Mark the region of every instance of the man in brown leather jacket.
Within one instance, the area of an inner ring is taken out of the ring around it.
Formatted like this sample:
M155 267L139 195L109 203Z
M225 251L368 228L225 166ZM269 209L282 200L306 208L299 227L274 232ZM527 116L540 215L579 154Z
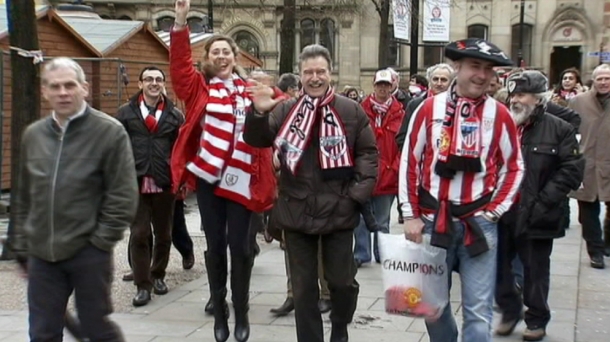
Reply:
M355 280L356 268L353 258L353 230L359 222L359 206L368 200L375 185L377 173L377 150L373 133L366 115L357 103L347 98L335 95L334 90L330 85L332 61L327 49L319 45L311 45L304 48L299 59L304 94L296 100L282 102L269 112L279 101L272 99L268 86L258 85L249 88L255 109L247 115L244 140L255 147L275 146L279 152L282 166L279 184L279 195L274 207L270 223L284 231L292 281L298 342L324 342L322 319L317 306L318 301L317 266L318 240L322 240L321 244L325 278L328 282L332 307L330 318L332 325L331 342L348 342L347 325L351 322L356 306L359 285Z

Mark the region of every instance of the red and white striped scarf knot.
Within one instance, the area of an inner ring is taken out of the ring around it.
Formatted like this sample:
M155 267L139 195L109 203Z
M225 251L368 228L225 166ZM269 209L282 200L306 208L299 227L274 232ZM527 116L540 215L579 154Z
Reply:
M377 100L374 95L370 97L370 99L372 107L376 114L375 123L375 127L381 127L382 122L384 117L387 113L392 104L393 98L393 96L391 96L384 102L383 103L378 101Z
M300 97L287 116L275 140L275 147L279 151L283 162L291 173L295 174L301 158L311 139L311 134L314 123L319 122L320 126L319 135L319 150L320 165L323 170L353 166L352 157L348 148L345 129L340 117L331 106L335 96L334 90L331 86L322 98L313 98L305 94ZM320 115L319 121L316 115Z
M156 108L153 114L151 114L147 105L146 105L143 93L141 93L139 97L139 105L141 114L145 124L148 128L149 132L154 133L158 130L158 122L163 112L165 106L164 97L160 95L160 98L156 105Z

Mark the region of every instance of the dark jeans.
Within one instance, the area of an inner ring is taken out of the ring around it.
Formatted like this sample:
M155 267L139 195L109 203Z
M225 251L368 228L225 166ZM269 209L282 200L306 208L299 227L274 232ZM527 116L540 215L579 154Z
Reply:
M251 241L250 226L250 219L252 212L242 205L236 202L214 195L215 186L208 183L202 179L198 179L197 184L197 200L205 234L208 253L219 255L227 253L227 245L229 246L231 254L240 257L249 257L253 255L253 245Z
M186 223L184 210L185 206L184 200L176 200L175 202L173 218L172 237L172 242L174 246L178 251L181 255L184 258L188 257L193 254L193 242L188 232Z
M113 312L111 297L111 288L113 269L113 254L101 250L89 244L82 249L70 259L58 262L49 262L33 257L29 258L28 271L29 334L32 342L61 342L63 338L64 319L69 296L74 290L77 311L83 333L93 342L121 342L125 340L119 327L107 317Z
M595 202L578 201L579 211L579 221L582 227L582 235L586 242L587 246L587 250L590 257L597 256L603 256L604 243L602 237L602 226L599 218L600 214L600 203L597 199ZM607 207L610 203L606 203Z
M527 307L525 314L525 322L529 328L546 327L551 317L548 300L550 281L550 258L553 247L553 239L528 239L523 235L516 238L514 234L514 227L507 225L501 220L498 227L498 266L495 298L505 320L515 319L521 316L523 305ZM515 287L515 279L512 265L516 255L518 255L523 265L523 300Z
M171 233L173 217L173 212L175 196L169 192L154 194L141 194L135 219L131 227L130 246L130 254L134 276L134 282L138 289L152 290L152 279L164 279L166 270L169 260L171 245ZM150 240L154 233L154 239L151 256L151 245Z
M318 245L321 237L322 258L324 266L324 276L328 284L332 309L330 316L331 324L340 326L349 324L352 320L356 308L359 286L355 279L357 270L353 256L353 231L348 229L322 235L313 235L297 232L285 231L286 248L288 255L294 300L297 337L298 342L324 342L323 322L317 305L319 297L318 276Z

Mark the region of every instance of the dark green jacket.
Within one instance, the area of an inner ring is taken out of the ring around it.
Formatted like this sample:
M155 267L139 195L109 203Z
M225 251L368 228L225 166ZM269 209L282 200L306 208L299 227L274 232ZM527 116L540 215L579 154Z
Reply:
M23 134L19 172L15 177L19 177L17 190L13 192L14 225L13 248L19 257L33 256L47 261L54 262L71 258L87 245L92 244L102 250L110 252L134 219L138 203L138 192L133 155L127 132L117 120L106 114L88 107L83 115L70 120L63 132L51 116L42 119L30 125Z

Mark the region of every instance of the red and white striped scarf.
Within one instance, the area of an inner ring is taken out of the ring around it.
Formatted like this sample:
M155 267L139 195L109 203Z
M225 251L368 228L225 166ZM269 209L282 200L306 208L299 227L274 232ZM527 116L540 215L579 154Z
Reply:
M383 120L383 118L387 113L392 104L393 96L390 96L384 103L378 102L373 94L370 98L371 105L376 114L375 121L375 128L380 127Z
M157 130L157 125L160 118L163 112L165 105L164 98L162 95L156 104L156 108L154 114L150 114L148 106L146 105L143 93L141 93L139 97L139 106L141 114L145 124L151 133L155 133Z
M576 90L577 89L567 90L561 89L559 93L559 96L565 100L568 101L572 98L579 94L578 93Z
M312 98L307 95L301 95L298 101L292 108L281 128L275 140L275 146L291 174L295 174L301 158L311 139L312 127L316 122L320 122L319 136L320 154L319 152L320 165L323 170L347 167L353 167L353 162L348 147L344 127L340 117L331 105L335 95L332 86L322 98Z
M199 150L194 160L187 165L187 169L198 177L203 179L209 183L217 185L216 194L231 199L240 203L246 203L250 198L251 194L249 189L251 174L252 148L243 141L243 125L237 125L238 117L245 118L245 111L252 103L245 91L246 82L234 73L232 80L234 87L233 91L226 87L224 81L217 77L210 80L208 86L209 96L202 125L202 133Z

